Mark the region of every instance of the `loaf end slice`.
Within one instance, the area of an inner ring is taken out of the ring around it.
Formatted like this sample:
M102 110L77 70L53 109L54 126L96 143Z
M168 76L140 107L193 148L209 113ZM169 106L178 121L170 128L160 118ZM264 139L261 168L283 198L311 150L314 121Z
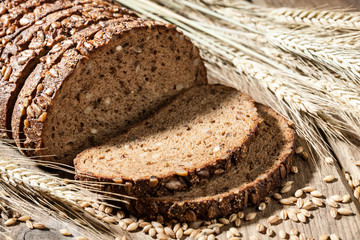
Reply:
M77 156L74 163L78 179L91 178L95 180L115 182L123 182L124 188L117 191L139 197L143 195L162 196L178 191L187 189L215 175L221 175L243 159L260 121L254 102L250 97L239 92L235 89L218 85L206 85L193 88L179 95L170 103L143 122L138 124L125 133L118 136L101 146L86 150Z
M42 71L44 77L36 88L24 110L19 107L18 113L25 114L22 122L24 135L25 140L22 146L34 150L26 153L41 156L54 156L43 159L71 164L76 154L89 147L99 144L109 137L114 136L123 131L131 124L145 118L156 109L182 90L198 85L206 84L206 71L196 47L171 25L137 19L132 21L122 20L112 28L107 28L97 32L92 40L79 43L75 49L71 49L64 53L60 61L50 68ZM20 117L13 114L13 122L17 121ZM12 128L20 126L16 122Z

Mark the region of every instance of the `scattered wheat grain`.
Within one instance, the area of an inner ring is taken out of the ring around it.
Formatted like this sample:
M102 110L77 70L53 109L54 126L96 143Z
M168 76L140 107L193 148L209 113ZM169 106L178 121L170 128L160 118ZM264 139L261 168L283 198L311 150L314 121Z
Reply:
M8 218L10 219L6 220L4 224L7 226L9 226L14 225L17 221L17 219L15 218Z
M23 222L31 219L31 217L27 215L25 215L18 218L19 221L23 221Z
M272 225L273 225L280 221L280 217L277 215L273 215L271 216L267 219L267 221L268 223Z
M304 150L305 149L301 146L297 148L296 148L295 152L297 153L295 154L301 154Z
M176 231L175 235L177 239L181 239L182 238L184 234L184 230L181 228L180 228Z
M323 181L324 181L328 183L332 182L335 178L333 175L329 175L325 177L324 176Z
M286 209L282 209L279 214L280 218L284 220L286 220L288 216L287 211Z
M323 201L321 199L317 198L313 198L312 201L316 206L321 207L323 206Z
M247 214L245 219L246 221L250 221L254 219L255 219L255 218L257 214L256 212L252 212L252 213Z
M303 190L302 189L298 189L295 193L294 196L298 198L300 198L303 194Z
M315 191L311 191L310 194L313 196L318 198L319 197L323 196L321 192L317 190L313 190Z
M306 216L302 213L298 213L297 216L298 220L303 223L307 222L306 221Z
M334 195L329 198L333 200L336 202L342 202L343 199L342 196L338 195Z
M305 186L307 187L302 188L303 191L308 193L312 193L310 192L317 190L315 188L310 186Z
M66 236L70 236L71 234L69 230L67 229L60 229L59 231L62 235Z
M218 221L223 224L225 225L229 225L230 223L230 221L228 219L224 218L219 218Z
M292 185L287 185L283 187L281 187L283 188L279 191L284 194L285 193L291 192L290 191L292 187Z
M134 222L129 225L127 225L129 226L125 229L130 232L135 231L138 229L139 225L139 223L138 222Z
M273 196L276 200L278 200L282 199L282 196L278 193L274 193Z
M342 202L344 203L348 203L351 198L352 197L348 194L345 195L341 198L343 199Z
M326 234L322 234L319 239L320 240L327 240L329 237L330 236Z
M259 223L258 225L257 223L256 229L259 233L263 233L265 230L265 226L263 224Z
M233 213L235 214L230 215L229 219L228 219L231 223L234 222L237 218L237 214Z
M33 223L33 228L38 229L45 229L46 227L44 224L40 223Z
M338 213L342 215L352 215L353 213L351 209L345 208L341 208L337 209Z
M268 236L272 236L274 233L274 232L271 228L267 228L266 233Z
M239 227L241 224L241 219L239 218L237 218L234 223L236 227Z
M26 220L26 224L29 229L33 229L33 225L31 221L30 220Z

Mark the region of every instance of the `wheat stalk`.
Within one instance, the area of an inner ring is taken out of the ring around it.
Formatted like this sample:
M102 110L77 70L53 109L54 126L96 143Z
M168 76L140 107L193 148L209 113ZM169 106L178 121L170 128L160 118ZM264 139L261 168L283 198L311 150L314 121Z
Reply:
M356 30L360 30L360 14L357 12L330 11L324 10L314 10L286 8L280 8L271 10L267 16L272 20L278 23L287 24L303 25L327 28L345 29Z

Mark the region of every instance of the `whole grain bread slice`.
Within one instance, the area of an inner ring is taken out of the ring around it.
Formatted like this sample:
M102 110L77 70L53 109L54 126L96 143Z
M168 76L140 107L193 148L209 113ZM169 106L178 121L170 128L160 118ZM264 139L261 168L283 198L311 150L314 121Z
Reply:
M248 96L239 92L235 89L217 85L206 85L192 88L179 95L170 103L162 108L151 117L136 125L125 133L118 136L103 145L86 150L77 156L74 163L78 179L91 178L95 180L122 183L126 194L138 197L147 196L162 196L178 191L187 189L215 175L220 175L229 170L235 165L242 162L260 120L253 100Z
M124 130L132 123L146 117L150 113L181 90L197 85L202 85L206 83L206 71L197 49L173 26L151 21L122 19L112 27L106 27L95 34L93 40L78 42L76 47L65 51L59 61L49 69L38 66L36 72L40 77L31 75L26 81L15 106L12 123L14 132L24 132L25 142L19 146L36 150L25 152L28 154L43 155L56 155L45 159L51 161L58 161L70 164L77 153L104 140Z
M7 44L3 52L3 57L7 58L11 56L8 64L4 64L4 68L12 72L4 77L0 83L0 94L1 98L0 107L0 129L5 129L5 131L0 131L0 136L7 134L11 138L11 119L13 107L17 96L21 89L26 79L39 62L41 57L45 55L56 43L60 42L80 30L90 25L95 24L101 21L115 18L114 13L118 17L127 12L121 10L117 5L103 6L98 7L98 3L86 3L86 0L83 5L79 4L71 8L50 14L42 19L43 24L36 24L21 32L14 40L15 49L7 51L6 47L12 44ZM7 53L9 55L4 57Z
M146 215L146 217L155 218L158 214L168 219L176 219L179 221L195 221L201 219L211 219L219 217L226 216L239 211L250 205L258 204L263 198L281 184L282 180L286 177L291 167L295 144L295 132L293 129L292 122L290 122L270 108L258 104L257 106L260 113L264 120L256 133L256 137L254 141L250 146L247 156L236 166L230 169L227 173L211 178L210 180L187 191L176 192L175 194L156 198L140 198L132 202L127 206L130 212L136 215ZM107 190L117 191L119 188L109 185Z

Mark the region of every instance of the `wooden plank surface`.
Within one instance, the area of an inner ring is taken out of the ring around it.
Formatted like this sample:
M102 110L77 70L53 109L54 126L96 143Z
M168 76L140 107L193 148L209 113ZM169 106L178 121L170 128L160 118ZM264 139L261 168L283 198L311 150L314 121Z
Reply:
M261 212L253 208L247 209L245 213L256 211L258 214L255 220L250 222L243 221L239 229L243 239L249 239L250 235L255 235L262 239L280 239L278 233L282 229L289 233L292 228L296 228L299 232L317 239L324 233L328 234L335 233L343 240L353 240L360 239L360 207L353 195L353 191L348 185L342 170L343 169L347 170L353 178L360 178L360 168L355 166L355 160L360 160L360 152L357 146L349 147L344 142L328 139L334 150L335 156L339 162L332 165L325 164L321 159L316 159L316 166L310 161L306 161L297 156L294 161L294 165L298 166L300 173L290 175L288 179L294 181L294 186L290 192L284 195L284 197L293 196L296 189L308 186L313 186L321 192L327 197L336 194L344 195L351 194L353 200L348 204L340 204L344 207L349 208L357 215L345 216L335 219L331 218L329 213L330 209L328 205L324 205L311 211L312 215L305 224L288 220L271 227L276 233L276 235L269 237L256 231L256 224L261 223L268 227L267 218L274 214L279 214L283 206L273 199L267 206L265 211ZM51 227L48 231L30 230L22 223L6 229L10 231L9 235L14 239L73 239L81 234L75 234L71 237L66 237L62 236L58 233L58 229L63 228L78 230L74 225L63 225L50 217L45 220ZM341 7L339 8L354 7L359 9L360 5L360 1L352 0L319 0L315 1L305 0L252 0L257 4L277 7L282 6L317 7L328 8ZM127 235L134 239L153 239L141 232ZM329 174L333 174L336 178L333 183L323 183L322 178ZM226 239L226 231L229 227L224 227L224 233L217 239ZM261 102L260 94L254 93L251 95ZM104 234L102 239L112 239L114 237ZM114 225L110 226L115 230L119 230L119 226ZM3 224L4 220L0 218L0 223ZM0 231L5 232L2 228ZM324 201L325 197L321 199Z

